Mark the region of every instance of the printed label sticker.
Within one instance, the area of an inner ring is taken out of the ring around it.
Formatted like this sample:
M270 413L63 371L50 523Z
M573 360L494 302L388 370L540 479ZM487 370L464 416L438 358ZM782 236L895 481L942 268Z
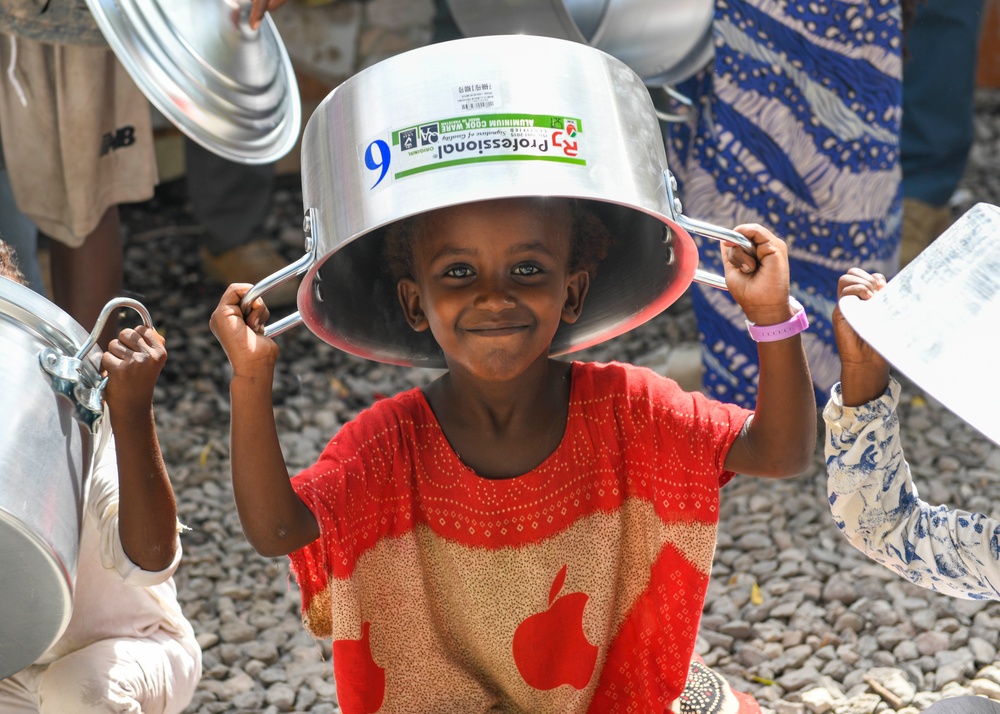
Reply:
M502 99L499 84L491 81L482 81L484 82L462 84L455 88L454 97L459 111L481 111L499 108L502 104Z
M365 166L369 170L370 188L374 189L386 179L396 180L424 172L460 165L485 162L530 160L549 161L586 166L582 142L582 124L579 118L549 115L521 114L477 114L430 121L391 132L390 140L377 139L368 144L364 156Z

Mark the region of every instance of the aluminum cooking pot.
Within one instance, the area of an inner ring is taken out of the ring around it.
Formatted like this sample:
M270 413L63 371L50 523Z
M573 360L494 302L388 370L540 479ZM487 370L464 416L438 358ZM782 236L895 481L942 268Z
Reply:
M751 247L742 235L684 217L667 164L659 126L648 92L639 76L620 60L586 45L546 37L511 35L465 39L432 45L390 58L355 75L332 92L314 112L304 131L301 160L307 253L299 261L259 283L246 295L244 306L278 284L304 273L297 295L298 312L267 328L273 336L302 321L321 339L351 354L391 364L444 367L443 355L429 332L414 333L406 322L382 258L382 228L407 217L448 206L492 199L533 196L556 196L589 199L616 239L591 285L580 320L560 326L552 346L553 355L572 352L612 338L650 319L676 300L696 277L698 254L688 230ZM699 273L699 279L724 288L724 279Z
M0 278L0 352L4 357L4 369L0 371L0 393L4 398L0 416L0 603L4 606L0 623L0 680L35 662L62 634L70 620L84 506L95 447L103 435L103 382L99 370L99 350L92 347L110 312L120 306L135 307L149 325L149 315L141 305L125 298L109 302L91 335L58 307L22 285Z
M710 61L714 52L712 38L713 0L446 0L456 23L467 37L500 34L528 34L548 36L588 44L609 53L628 64L651 87L675 84L690 77Z

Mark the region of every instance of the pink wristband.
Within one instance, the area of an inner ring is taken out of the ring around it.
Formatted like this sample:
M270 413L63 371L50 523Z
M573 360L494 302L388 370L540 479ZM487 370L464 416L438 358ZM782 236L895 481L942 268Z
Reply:
M789 303L795 312L792 317L782 323L764 326L760 326L746 319L746 325L751 338L757 342L770 342L782 340L800 333L808 327L808 319L803 307L795 298L790 296Z

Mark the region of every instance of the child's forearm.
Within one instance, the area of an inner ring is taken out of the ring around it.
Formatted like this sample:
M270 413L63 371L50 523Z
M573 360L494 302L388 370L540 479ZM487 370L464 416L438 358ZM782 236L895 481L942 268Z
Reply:
M752 461L743 472L767 477L786 477L798 475L809 467L815 450L817 409L811 378L800 335L777 341L758 344L759 363L758 392L756 409L747 433Z
M155 428L152 405L145 409L132 413L110 411L112 430L115 435L119 486L119 505L118 528L124 552L133 563L146 571L157 572L169 567L175 558L177 543L177 515L175 498L162 457Z
M314 541L319 535L319 527L314 515L298 496L292 487L281 450L273 414L271 386L271 374L254 376L234 376L230 386L232 409L231 442L231 463L234 495L240 520L247 539L259 554L272 557L288 554Z
M841 392L844 406L860 406L879 398L885 391L889 384L889 366L883 359L869 364L855 364L843 363L841 373Z

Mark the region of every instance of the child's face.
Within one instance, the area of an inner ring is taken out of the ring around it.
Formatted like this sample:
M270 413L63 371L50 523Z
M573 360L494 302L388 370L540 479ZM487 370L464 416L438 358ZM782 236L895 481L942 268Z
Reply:
M564 203L550 199L543 204L537 200L509 199L462 205L436 211L425 216L413 242L414 278L399 281L399 296L411 326L418 331L430 329L452 370L461 369L485 381L511 380L547 354L559 323L577 320L589 282L586 271L570 272L570 211Z

